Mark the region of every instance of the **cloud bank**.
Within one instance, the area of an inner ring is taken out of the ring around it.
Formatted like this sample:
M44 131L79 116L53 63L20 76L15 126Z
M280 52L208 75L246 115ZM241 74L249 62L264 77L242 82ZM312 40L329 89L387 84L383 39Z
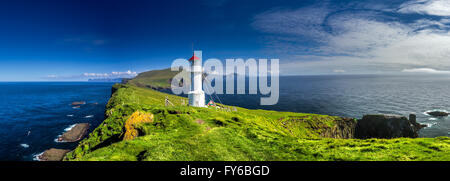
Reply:
M410 1L405 3L401 5L399 10L398 11L398 12L403 13L407 13L412 14L416 13L423 14L439 16L450 16L450 1L446 0L418 0L414 1Z
M137 72L134 72L130 70L123 72L99 73L84 73L80 75L59 76L54 74L48 75L44 78L47 79L65 80L78 79L105 79L124 78L132 78L136 76L137 76Z
M413 73L419 73L436 74L450 74L450 71L445 71L437 70L429 68L416 68L412 69L406 69L402 70L402 72Z
M129 70L125 72L121 72L103 73L84 73L83 75L84 77L95 78L128 78L137 76L137 72L133 72Z
M450 69L450 1L434 0L413 0L389 7L377 4L348 4L337 8L326 5L316 5L294 9L283 10L281 9L268 11L255 16L252 25L257 30L265 34L268 48L280 55L285 55L281 71L285 74L304 73L313 70L317 73L335 73L335 68L344 69L349 73L400 72L405 69L410 69L420 67L427 67L431 69ZM414 18L403 18L405 14L415 14Z

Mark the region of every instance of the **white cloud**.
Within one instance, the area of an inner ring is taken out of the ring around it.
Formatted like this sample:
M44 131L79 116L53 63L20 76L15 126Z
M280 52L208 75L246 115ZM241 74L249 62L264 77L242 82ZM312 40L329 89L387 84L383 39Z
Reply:
M450 71L446 71L438 70L430 68L415 68L411 69L406 69L402 70L402 72L411 73L421 73L438 74L450 74Z
M301 70L308 72L304 67L322 72L329 72L342 65L346 65L346 70L353 72L369 72L388 71L397 72L409 67L426 67L440 69L450 69L450 20L446 18L434 20L423 17L418 18L413 21L401 21L398 17L377 11L367 10L339 10L331 11L327 8L307 7L294 10L269 11L256 16L252 24L254 28L267 34L269 38L267 43L268 47L280 54L286 55L280 67L285 74L297 73ZM314 40L304 44L304 37L308 37ZM441 5L445 2L437 2ZM434 9L440 9L433 5ZM405 8L406 4L400 7Z
M83 75L84 77L95 78L128 78L137 76L137 72L133 72L129 70L125 72L121 72L103 73L84 73Z
M402 4L398 10L398 12L403 13L409 13L407 14L414 13L425 14L429 15L442 16L450 16L450 1L448 0L417 0L413 1L410 1L403 4Z
M389 47L392 43L400 41L406 38L411 30L405 25L395 22L382 22L366 18L356 18L349 15L342 15L333 18L331 21L330 26L335 30L333 35L328 37L326 44L320 47L321 52L325 52L328 54L342 54L356 56L374 56L371 52L378 48Z
M269 11L255 16L252 26L253 26L262 31L267 33L280 34L295 36L301 36L301 38L312 38L320 40L325 38L330 35L322 30L321 25L330 11L323 7L316 7L314 6L312 7L301 8L296 10L287 10Z
M128 70L129 71L121 72L101 73L84 73L80 75L61 75L63 76L51 74L44 77L45 79L60 80L76 80L92 78L96 79L100 79L119 78L132 78L136 76L137 76L137 72L135 72Z
M84 73L83 76L88 77L108 77L109 75L110 74L102 73L104 74L100 73Z

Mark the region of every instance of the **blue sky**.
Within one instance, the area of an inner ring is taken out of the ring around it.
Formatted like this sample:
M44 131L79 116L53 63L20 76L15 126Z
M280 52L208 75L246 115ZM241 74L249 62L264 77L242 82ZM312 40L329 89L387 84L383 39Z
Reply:
M168 67L175 58L190 58L193 42L195 48L203 50L203 58L280 58L280 73L286 75L321 74L402 73L427 73L448 74L450 69L450 3L444 0L360 1L266 1L262 0L242 1L235 0L149 1L134 0L120 1L107 0L103 1L18 0L16 1L0 1L0 81L84 80L97 77L114 77L131 76L143 71Z

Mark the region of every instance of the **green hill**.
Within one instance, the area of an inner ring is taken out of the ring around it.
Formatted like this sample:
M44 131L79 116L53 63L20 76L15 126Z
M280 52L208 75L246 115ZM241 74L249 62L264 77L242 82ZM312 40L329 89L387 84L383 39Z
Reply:
M169 67L168 69L158 70L149 71L141 73L137 76L131 80L128 81L128 84L134 85L140 87L150 88L155 89L169 89L171 84L172 79L175 75L179 73L179 71L172 71Z
M114 92L106 108L106 120L99 126L71 152L66 155L65 160L95 161L100 160L130 160L134 161L147 160L222 160L258 161L281 160L378 160L450 160L450 137L429 138L366 139L338 139L346 137L348 129L342 128L342 124L353 124L356 120L346 120L340 117L323 115L246 109L237 107L228 109L188 107L182 103L187 102L186 98L168 94L154 90L136 86L136 83L162 83L167 76L163 72L167 70L151 72L139 76L125 85L119 84L114 85ZM173 105L165 105L166 96Z

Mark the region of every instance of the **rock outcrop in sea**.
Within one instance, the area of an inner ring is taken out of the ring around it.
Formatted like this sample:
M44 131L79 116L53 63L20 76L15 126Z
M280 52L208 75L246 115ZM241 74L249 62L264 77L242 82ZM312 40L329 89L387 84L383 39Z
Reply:
M409 119L403 116L397 115L387 115L381 114L379 115L364 115L362 119L357 120L352 118L344 118L335 120L335 125L331 127L321 126L316 128L312 127L311 129L320 129L322 130L320 134L321 137L343 139L357 139L380 138L396 138L405 137L414 138L418 137L418 132L421 128L426 127L426 125L422 125L416 122L416 117L413 113L409 117Z
M69 152L71 150L61 149L52 148L45 151L45 152L38 156L37 156L39 161L62 161L63 157L64 159L65 154Z
M81 124L77 124L71 129L66 132L58 138L58 141L63 142L74 142L78 141L83 138L86 134L88 130L90 125L87 123L79 123Z
M450 113L442 111L429 111L431 112L426 112L426 114L436 117L444 117L449 115Z
M364 115L362 119L358 120L355 129L355 138L361 139L372 138L394 138L405 137L414 138L418 137L418 132L421 128L426 127L426 125L422 125L416 122L416 116L413 114L411 114L409 119L403 116L397 115L384 115Z
M86 102L84 101L75 101L77 102L72 102L71 105L73 106L77 106L86 104Z

